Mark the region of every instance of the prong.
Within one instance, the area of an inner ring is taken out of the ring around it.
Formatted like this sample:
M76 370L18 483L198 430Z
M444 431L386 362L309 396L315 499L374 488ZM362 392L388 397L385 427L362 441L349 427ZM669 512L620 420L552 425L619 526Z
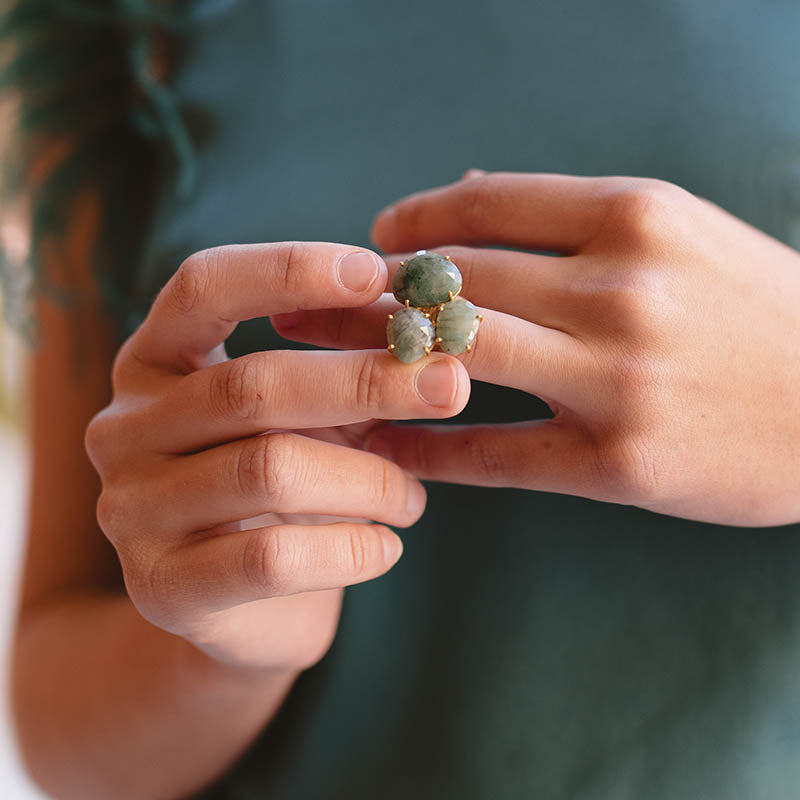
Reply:
M392 351L395 349L395 345L394 344L390 344L387 346L387 350L391 352Z
M454 295L452 291L448 291L449 299L451 302L454 298Z
M388 319L390 320L394 319L394 315L390 313L388 315Z
M484 316L480 314L476 316L478 316L478 319L481 323L484 319Z
M406 308L410 307L410 301L411 300L407 299L405 301L405 306Z
M448 261L452 261L451 257L450 255L446 255L445 258Z
M400 260L399 262L399 266L402 267L404 266L405 262L404 260Z
M434 341L435 344L438 344L442 342L442 338L440 337L436 337Z
M430 347L426 347L425 350L426 356L429 355L430 355L432 348Z
M443 303L439 305L439 311L442 311L446 305Z
M430 313L426 312L424 313L424 317L430 319Z
M472 348L472 344L470 344L466 346L466 352L470 352Z

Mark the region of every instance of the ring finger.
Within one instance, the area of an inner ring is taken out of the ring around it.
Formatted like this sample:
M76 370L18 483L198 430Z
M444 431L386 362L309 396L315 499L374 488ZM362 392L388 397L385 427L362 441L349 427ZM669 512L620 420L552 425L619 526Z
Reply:
M581 311L578 305L581 285L587 274L584 256L551 256L497 249L485 249L457 246L436 247L436 253L450 257L461 273L463 281L460 294L471 302L554 329L571 332L581 318ZM412 257L412 253L383 256L389 272L387 291L391 291L393 278L400 266L400 262Z
M478 308L483 318L471 351L458 356L472 378L526 391L547 401L556 400L567 406L583 400L591 390L589 386L592 364L585 345L565 332L537 325L517 317L488 309ZM271 319L278 333L287 338L326 347L348 349L386 346L386 327L387 315L398 308L398 302L390 295L386 294L378 301L363 308L305 311L287 315L277 315Z
M386 352L332 352L278 350L251 354L215 365L178 378L172 378L170 387L147 412L147 423L137 425L138 441L158 453L185 453L273 429L299 429L347 425L374 419L441 418L456 415L466 404L469 394L469 378L465 369L456 359L441 353L411 365L402 364Z

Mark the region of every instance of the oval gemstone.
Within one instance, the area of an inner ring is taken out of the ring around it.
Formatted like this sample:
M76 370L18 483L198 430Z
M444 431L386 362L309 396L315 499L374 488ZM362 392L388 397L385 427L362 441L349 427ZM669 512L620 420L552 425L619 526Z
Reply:
M432 348L434 340L434 329L430 320L418 308L408 307L395 311L387 323L387 343L394 346L391 351L400 361L407 363L412 363L426 354L426 348Z
M399 302L404 303L407 299L412 306L427 307L449 301L451 292L455 295L460 291L462 284L462 277L457 267L450 261L438 253L422 250L407 260L394 276L392 288L394 295Z
M444 304L437 317L435 331L437 337L441 339L438 346L447 354L456 355L462 353L472 344L475 339L480 322L476 308L470 301L457 296L453 301Z

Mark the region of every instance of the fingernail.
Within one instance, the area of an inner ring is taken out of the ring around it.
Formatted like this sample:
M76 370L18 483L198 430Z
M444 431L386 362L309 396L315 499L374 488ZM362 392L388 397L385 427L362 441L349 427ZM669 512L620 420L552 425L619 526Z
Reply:
M455 393L457 383L453 369L447 360L437 360L424 366L416 375L416 390L425 402L431 405L439 407L445 407L451 404Z
M369 288L378 276L380 266L375 255L365 252L356 252L345 255L340 261L337 266L338 279L344 287L354 292L362 292Z
M409 474L407 484L408 488L407 503L407 510L409 514L416 516L421 515L425 507L427 500L427 496L424 488L413 476Z
M466 180L477 177L482 176L487 174L487 171L482 169L476 168L471 168L464 173L461 180Z
M387 530L382 533L382 541L385 563L388 565L392 565L398 561L403 552L403 547L402 540L393 532Z
M301 309L296 311L271 315L271 319L274 325L284 330L286 330L297 327L305 314Z

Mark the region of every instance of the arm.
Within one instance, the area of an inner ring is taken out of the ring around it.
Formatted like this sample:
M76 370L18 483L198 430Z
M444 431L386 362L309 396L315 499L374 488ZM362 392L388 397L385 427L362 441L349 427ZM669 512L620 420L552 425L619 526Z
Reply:
M32 377L34 473L29 540L13 671L13 697L19 741L24 758L35 780L52 796L68 798L165 798L185 795L217 776L241 753L277 710L298 671L290 670L252 674L225 668L179 637L159 629L140 616L125 593L116 554L97 526L94 509L101 486L82 445L89 419L109 401L113 335L108 320L94 307L68 310L46 303L40 309L41 343L34 360Z
M334 353L273 351L226 361L221 345L238 319L311 307L363 304L377 298L386 283L386 268L377 256L359 253L358 265L373 262L374 280L348 290L336 266L354 249L340 245L300 243L223 248L190 258L161 292L145 322L117 354L111 371L113 394L106 388L111 361L108 326L95 309L42 309L43 341L35 366L35 475L31 537L15 655L14 698L22 751L36 780L57 798L175 798L198 791L223 773L274 715L299 672L320 660L335 635L343 587L384 574L401 555L401 541L387 527L352 518L405 526L417 520L426 504L423 486L389 461L313 434L321 426L368 425L371 420L451 416L466 404L469 385L465 370L446 355L430 359L441 390L431 404L421 394L432 386L420 377L425 365L403 365L384 351ZM308 514L332 514L352 521L308 525ZM96 349L78 363L74 356L77 331L82 346ZM269 512L277 524L254 528L254 518ZM99 493L98 519L116 554L101 536L93 513ZM102 479L99 483L83 450L84 430L90 456Z

